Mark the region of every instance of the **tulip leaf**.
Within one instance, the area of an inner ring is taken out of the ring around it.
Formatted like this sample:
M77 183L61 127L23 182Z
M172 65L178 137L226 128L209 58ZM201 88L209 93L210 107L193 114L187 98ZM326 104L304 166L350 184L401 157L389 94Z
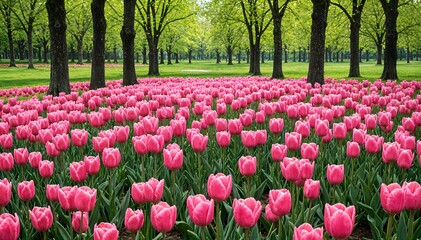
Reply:
M397 240L406 240L407 238L407 226L403 212L400 215L398 227L397 236Z
M199 236L194 232L190 230L187 230L187 234L189 237L189 239L198 240L200 240Z
M71 240L71 238L65 227L62 226L59 221L56 221L57 226L59 231L60 237L60 239L67 240Z
M261 239L260 234L260 233L257 223L252 229L250 235L250 239L257 239L255 240Z
M190 225L183 221L177 221L176 223L176 227L181 234L185 237L188 235L187 231L193 231L193 229Z
M254 194L254 196L256 199L260 199L265 189L267 180L263 181L260 185L259 188L257 188Z
M155 240L159 240L163 238L163 234L161 233L160 233L154 238L152 239Z

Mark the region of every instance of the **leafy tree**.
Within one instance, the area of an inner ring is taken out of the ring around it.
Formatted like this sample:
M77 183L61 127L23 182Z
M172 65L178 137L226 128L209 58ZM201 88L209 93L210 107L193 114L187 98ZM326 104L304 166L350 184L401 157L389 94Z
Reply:
M397 24L398 12L399 0L380 0L380 2L384 11L385 15L386 39L385 43L384 64L383 72L381 78L385 80L388 79L398 79L396 64L397 64L397 38L398 40Z
M369 3L366 7L366 11L364 11L363 16L364 21L363 22L361 32L362 34L373 41L375 45L377 53L377 64L380 65L382 64L382 52L384 44L385 28L385 16L383 10L379 1L369 1Z
M133 85L137 83L135 68L134 57L134 41L136 33L135 32L134 26L135 10L136 0L124 0L124 22L120 34L122 40L123 46L123 85L125 86L129 85Z
M93 40L92 65L91 74L90 89L96 89L100 88L105 87L105 62L104 58L105 44L106 22L104 9L106 0L93 0L91 4L91 10L93 21Z
M13 1L15 0L2 0L0 3L0 12L2 16L2 19L7 30L7 34L9 51L9 67L16 67L15 60L14 52L13 33L14 28L12 22L12 11Z

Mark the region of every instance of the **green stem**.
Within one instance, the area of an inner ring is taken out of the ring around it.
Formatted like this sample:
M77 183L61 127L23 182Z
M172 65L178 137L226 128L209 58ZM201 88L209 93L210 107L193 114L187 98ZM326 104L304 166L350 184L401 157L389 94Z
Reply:
M215 202L216 206L216 240L220 240L220 224L219 219L220 209L220 205L219 201L217 201Z
M335 202L335 199L336 195L335 197L336 193L336 185L333 185L333 195L332 204L336 203Z
M157 154L154 154L154 178L158 179L157 178Z
M311 209L312 205L312 201L310 199L309 204L309 205L307 217L307 223L310 223Z
M402 182L405 182L406 181L406 177L407 171L404 169L402 169Z
M388 171L387 182L390 183L391 182L390 177L391 173L391 169L392 167L390 163L388 165Z
M386 240L391 240L392 238L392 232L394 215L393 214L389 214L388 223L387 227Z
M136 232L134 231L131 232L132 236L132 239L135 240L136 240Z
M251 189L250 178L252 178L247 176L246 178L247 184L247 196L250 197L251 197Z
M31 227L31 223L29 211L30 211L29 205L29 201L26 201L25 204L27 209L28 217L28 222L29 224L27 233L26 238L28 240L30 239L31 228L29 227Z
M295 203L295 189L294 184L295 183L291 182L290 183L292 190L292 202ZM291 209L291 219L293 223L295 223L294 219L295 215L294 212L295 208L294 203Z
M109 185L109 195L111 198L113 186L113 182L112 179L113 181L112 175L113 177L113 169L110 169Z
M162 240L165 240L166 238L166 233L163 233L163 235Z
M20 165L21 174L20 175L21 183L23 181L24 177L24 165Z
M145 182L145 170L144 165L145 159L145 155L142 155L141 166L142 178L142 182Z
M174 171L171 172L173 185L172 188L172 192L173 200L174 202L172 203L176 204L176 172Z
M351 165L352 163L351 170L351 179L353 185L354 183L354 167L355 163L353 163L357 160L355 159L351 159Z
M414 223L414 219L415 211L410 210L412 211L410 211L410 216L408 225L408 229L407 238L408 240L412 240L413 238Z
M202 226L201 229L201 234L202 240L206 240L205 233L205 226Z
M274 224L272 223L271 222L271 226L268 232L267 236L270 237L271 235Z
M198 172L199 184L201 181L201 154L202 153L198 152Z
M278 221L278 239L282 239L282 234L281 236L282 230L282 217L280 217Z
M249 236L249 228L244 228L244 232L245 240L249 240L250 239Z
M304 220L305 208L304 210L305 197L303 193L302 200L301 208L300 215L301 216L302 216L304 222ZM300 218L301 220L301 217Z
M83 239L82 238L82 232L83 220L84 212L81 211L80 223L79 230L79 240Z
M73 239L73 235L72 224L71 225L72 221L72 211L68 211L69 217L69 231L71 238L69 239Z
M279 165L277 171L277 176L278 174L277 178L278 182L278 187L281 188L282 188L281 185L281 170L280 166L281 162L279 162Z
M47 236L46 231L43 231L43 239L46 240L47 240Z

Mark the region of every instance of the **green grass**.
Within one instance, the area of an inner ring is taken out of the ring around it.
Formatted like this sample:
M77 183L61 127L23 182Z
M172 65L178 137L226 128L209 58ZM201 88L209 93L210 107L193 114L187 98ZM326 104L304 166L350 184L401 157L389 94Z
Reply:
M229 66L225 62L216 65L214 61L194 61L189 65L186 60L180 63L171 65L160 65L160 77L202 77L200 78L231 76L248 76L248 66L245 62ZM48 85L50 72L49 66L41 65L36 65L36 69L27 69L24 65L14 68L10 68L4 65L0 67L0 89L28 86ZM421 80L421 61L413 61L408 64L403 61L398 61L398 74L400 79L413 80ZM283 65L283 70L286 78L299 78L307 76L308 67L308 63L289 62ZM325 64L325 77L340 78L347 78L349 66L349 62L338 63L334 62ZM70 82L89 81L91 69L89 63L82 66L70 64L69 67ZM360 67L362 76L359 80L365 79L374 80L380 77L383 67L382 65L376 65L374 61L360 63ZM122 64L106 66L106 80L114 80L122 78ZM270 76L272 71L272 61L261 64L262 75L266 76ZM138 65L136 68L138 78L143 78L147 77L148 65ZM4 59L1 63L7 63Z

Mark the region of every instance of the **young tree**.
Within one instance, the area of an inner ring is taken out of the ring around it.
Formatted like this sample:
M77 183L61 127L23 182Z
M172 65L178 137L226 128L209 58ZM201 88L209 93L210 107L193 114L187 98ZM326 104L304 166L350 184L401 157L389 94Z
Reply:
M312 0L313 6L312 16L311 37L310 49L309 64L309 68L307 80L309 82L313 85L316 83L324 84L324 56L325 44L327 21L328 11L330 3L330 0Z
M7 30L7 34L9 51L9 67L16 67L14 54L13 33L12 14L12 0L6 0L0 2L0 12L2 16L4 24Z
M361 25L361 21L362 13L366 0L352 0L352 10L348 11L344 4L340 2L331 1L331 4L340 8L349 20L350 24L350 67L348 77L360 77L360 73L359 62L360 62L359 55L360 48L359 43L359 38Z
M123 84L124 86L137 84L136 74L135 70L134 47L134 41L136 33L134 28L135 10L136 0L124 0L124 19L123 26L120 33L123 45Z
M90 30L92 22L92 16L89 11L89 1L87 0L73 1L75 0L67 0L68 4L67 5L69 10L67 13L67 21L68 29L73 38L76 40L78 57L77 64L82 65L83 63L83 41L88 31Z
M104 9L106 0L93 0L91 4L91 9L93 21L93 40L92 63L90 89L96 89L105 87L105 60L104 58L105 44L106 22Z
M67 46L66 39L66 15L65 4L64 0L47 0L46 5L47 10L48 14L48 18L50 33L50 40L51 52L52 56L50 70L50 83L49 88L47 93L56 96L58 96L60 92L70 93L69 75L68 68Z
M364 19L361 30L362 35L367 37L371 39L375 43L377 55L377 64L380 65L382 64L382 54L384 41L385 31L385 16L379 1L369 1L366 10L363 14L363 19Z

